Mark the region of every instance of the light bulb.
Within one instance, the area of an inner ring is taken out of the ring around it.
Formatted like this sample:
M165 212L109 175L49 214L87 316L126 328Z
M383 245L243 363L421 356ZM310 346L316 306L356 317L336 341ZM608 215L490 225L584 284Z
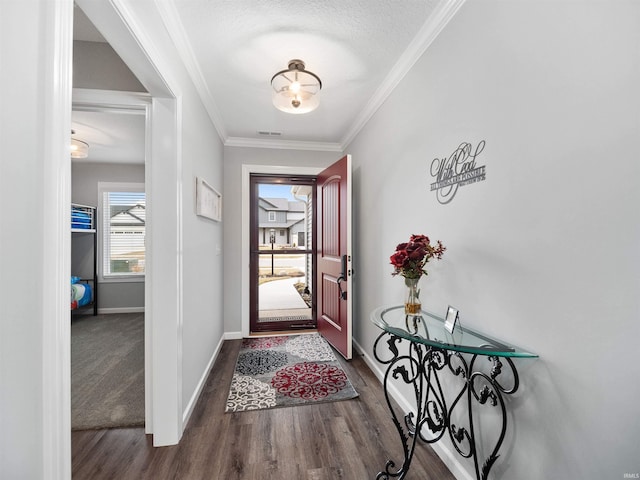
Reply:
M294 81L290 86L289 89L295 94L297 94L300 90L301 86L299 82L298 81Z

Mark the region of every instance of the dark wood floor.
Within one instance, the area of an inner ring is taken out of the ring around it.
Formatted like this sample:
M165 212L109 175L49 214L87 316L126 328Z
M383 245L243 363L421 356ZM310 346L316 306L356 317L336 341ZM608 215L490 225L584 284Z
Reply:
M73 478L77 480L117 479L192 480L200 479L249 480L283 479L302 480L358 480L373 479L389 458L400 461L401 449L397 433L389 416L380 383L360 357L342 364L359 395L358 399L323 404L236 413L224 413L226 398L240 344L238 340L225 342L179 445L168 447L154 448L142 428L134 428L72 432L72 452ZM407 480L456 480L427 445L419 445Z

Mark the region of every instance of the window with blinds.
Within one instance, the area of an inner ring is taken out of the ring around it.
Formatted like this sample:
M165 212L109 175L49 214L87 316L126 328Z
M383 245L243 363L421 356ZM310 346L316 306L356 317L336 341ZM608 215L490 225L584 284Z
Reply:
M144 276L145 270L145 244L146 200L143 185L132 184L102 189L102 276L114 278L126 276Z

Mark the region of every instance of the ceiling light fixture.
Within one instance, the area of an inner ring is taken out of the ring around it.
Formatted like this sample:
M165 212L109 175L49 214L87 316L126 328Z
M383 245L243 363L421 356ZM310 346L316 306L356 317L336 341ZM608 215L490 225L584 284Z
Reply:
M71 138L70 149L70 154L71 158L77 159L82 158L87 158L89 153L89 144L81 140ZM71 134L73 135L75 134L75 130L71 130Z
M273 103L275 107L284 112L288 113L299 114L311 112L320 104L317 95L322 87L322 83L319 77L310 71L305 70L305 63L301 60L297 59L289 60L288 69L277 73L272 77L271 82L273 89Z

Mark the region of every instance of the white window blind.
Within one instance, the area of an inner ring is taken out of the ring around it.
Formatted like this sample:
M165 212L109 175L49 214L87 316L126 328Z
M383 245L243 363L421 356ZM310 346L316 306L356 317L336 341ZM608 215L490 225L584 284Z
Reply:
M102 267L102 273L103 277L143 276L145 272L145 237L146 215L146 202L145 193L132 185L126 192L124 186L119 189L111 188L102 191L102 252L103 256Z

